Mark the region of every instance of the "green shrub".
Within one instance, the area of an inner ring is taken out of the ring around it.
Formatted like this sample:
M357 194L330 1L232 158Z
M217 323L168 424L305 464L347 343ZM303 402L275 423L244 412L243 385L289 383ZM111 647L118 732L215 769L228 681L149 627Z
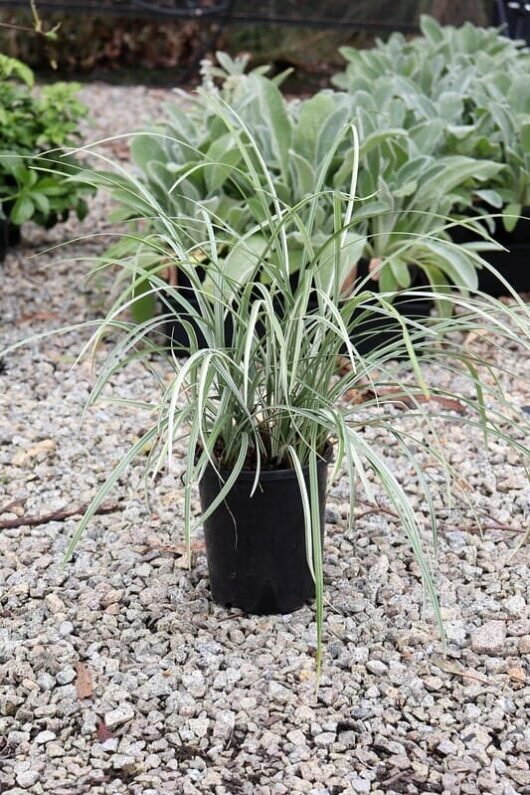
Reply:
M81 219L87 212L85 197L92 189L78 179L79 166L77 160L64 151L79 142L78 124L88 110L77 99L78 85L60 83L43 87L39 94L35 94L33 73L28 67L16 60L0 54L0 212L17 226L31 220L48 227L60 220L65 220L70 210L74 210Z

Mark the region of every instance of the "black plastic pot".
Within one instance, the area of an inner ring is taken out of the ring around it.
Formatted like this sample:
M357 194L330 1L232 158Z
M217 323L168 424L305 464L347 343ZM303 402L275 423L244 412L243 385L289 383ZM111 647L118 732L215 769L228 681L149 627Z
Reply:
M379 350L402 340L403 335L401 323L395 318L375 312L368 317L355 323L355 314L352 319L355 324L350 334L350 339L353 345L360 355L365 356L374 351ZM402 317L406 320L424 320L429 316L434 303L425 299L414 299L410 297L406 299L395 298L393 305ZM359 316L368 309L369 305L358 311ZM374 300L373 304L375 310L379 304Z
M523 245L511 245L509 251L499 251L483 252L482 255L505 279L516 293L530 293L530 243ZM483 267L478 274L479 290L491 296L496 297L507 295L508 291L502 282L500 282L497 276Z
M403 334L401 325L398 320L389 317L374 316L355 327L355 333L351 337L361 355L366 355L371 352L402 340ZM395 307L405 320L416 320L421 322L428 318L434 302L424 299L412 299L397 299L393 302ZM409 327L409 332L413 331Z
M17 245L20 241L21 237L20 227L13 224L5 218L0 219L0 261L4 260L8 249L13 246Z
M350 336L352 343L361 355L366 355L375 350L379 349L396 342L402 338L402 328L397 319L374 313L371 317L358 323L354 328ZM188 313L180 313L178 318L170 319L165 326L165 333L177 355L187 355L190 343L188 329L183 321L190 322L201 348L206 347L206 341L201 331ZM421 321L428 317L433 305L429 300L410 299L394 300L394 306L405 319ZM225 323L225 336L227 345L230 345L232 336L232 321L229 317ZM190 302L198 312L198 307L194 301Z
M524 207L521 213L522 217L511 232L507 232L501 222L497 222L494 236L497 241L507 248L510 252L502 251L485 252L484 256L487 260L506 280L517 293L530 293L530 207ZM484 269L479 272L479 289L488 294L496 297L507 294L507 290L497 277Z
M212 595L215 602L227 608L236 607L249 614L283 614L293 612L312 600L315 595L315 585L307 564L303 507L296 473L291 468L261 471L258 487L252 497L250 496L255 476L255 471L244 470L223 502L206 521L204 527L207 558ZM204 511L209 507L220 491L222 484L214 469L209 466L199 484L201 504ZM331 457L331 448L325 459L317 463L321 537L324 538L324 516L328 463ZM305 481L309 482L309 471L304 471ZM229 473L221 472L225 480Z
M361 355L366 355L375 350L391 344L402 338L402 329L399 321L393 318L374 313L372 316L354 326L350 337L353 344ZM165 322L165 333L175 353L184 355L188 353L190 344L188 328L184 321L190 323L196 335L201 348L206 347L206 341L202 332L190 314L180 311L178 315ZM394 306L405 319L416 320L422 320L429 316L433 303L425 299L403 298L398 297L394 302ZM233 326L231 316L225 321L225 336L227 345L231 344ZM198 314L199 310L198 304L191 296L188 300ZM309 309L316 309L316 301ZM377 285L372 289L377 290ZM282 314L280 309L277 314Z
M175 316L170 319L166 322L164 331L176 355L188 355L190 346L189 327L185 324L190 324L193 331L197 338L198 344L201 349L207 347L205 336L194 318L200 314L200 310L199 305L193 295L191 288L186 298L188 302L193 308L193 314L185 312L175 300L174 305ZM231 344L233 329L231 316L225 322L225 334L227 346ZM163 311L167 311L166 306Z
M10 248L19 244L21 240L21 227L14 224L10 222L7 222L7 244Z
M4 260L7 252L8 244L8 225L6 220L0 218L0 263Z
M506 247L509 251L492 251L480 252L481 256L501 274L515 291L519 293L530 293L530 206L522 209L522 216L513 231L507 233L501 219L497 219L492 237L502 245ZM508 294L508 290L496 276L483 267L478 273L478 290L494 297L498 297ZM451 235L454 242L461 243L482 240L479 236L462 227L456 227Z

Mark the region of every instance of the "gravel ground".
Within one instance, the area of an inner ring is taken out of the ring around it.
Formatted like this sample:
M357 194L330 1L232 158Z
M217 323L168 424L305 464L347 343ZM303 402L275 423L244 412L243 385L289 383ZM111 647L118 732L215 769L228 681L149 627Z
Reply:
M455 793L510 795L530 793L529 548L518 544L527 526L530 492L517 459L505 444L494 441L485 452L480 435L457 420L445 437L445 449L477 511L486 518L482 537L473 514L460 499L450 510L441 486L433 488L441 525L437 581L449 640L445 658L429 609L425 609L418 571L402 532L392 516L360 506L354 527L346 521L347 489L343 478L333 484L329 501L325 563L328 607L324 671L317 696L314 677L315 614L308 608L285 617L246 617L216 607L210 601L205 559L199 535L191 574L181 549L182 501L179 460L175 477L161 475L149 509L142 498L142 463L135 464L113 493L111 512L94 519L69 566L60 564L75 518L0 531L0 793L49 795L207 793L228 794ZM70 368L88 332L81 329L31 345L10 356L0 380L0 519L71 509L88 501L111 467L143 429L147 417L102 403L79 421L94 376L86 365ZM91 256L105 244L100 238L30 258L49 237L30 227L24 247L9 254L2 271L2 344L29 334L100 315L105 298L100 285L85 280ZM167 91L96 86L83 89L96 114L95 136L128 129L155 114ZM420 510L424 510L417 476L384 434L372 430L365 435L390 461ZM99 197L88 220L52 230L55 241L105 227L109 204ZM152 380L136 366L116 377L114 395L153 396ZM485 355L527 374L530 363L515 346L499 351L479 339ZM528 386L519 377L506 385L516 408L530 405Z

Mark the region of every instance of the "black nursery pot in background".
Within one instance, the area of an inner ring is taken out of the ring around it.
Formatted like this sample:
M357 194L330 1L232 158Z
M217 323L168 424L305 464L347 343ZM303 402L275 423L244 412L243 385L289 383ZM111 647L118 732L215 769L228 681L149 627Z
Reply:
M483 256L506 280L516 293L530 293L530 207L524 207L521 213L522 217L511 232L506 231L501 221L497 220L494 238L500 243L510 251L499 251L485 252ZM495 297L506 295L508 291L495 275L483 268L479 273L479 289L488 294Z
M521 217L512 231L508 232L504 227L501 220L497 220L494 236L497 241L508 248L512 246L518 246L525 245L530 247L530 206L522 208Z
M10 247L17 246L21 241L21 227L10 222L7 222L7 245Z
M361 309L358 313L360 320L353 326L350 336L351 342L361 356L367 356L372 352L400 342L403 338L403 330L401 324L397 318L377 312L378 301L373 300L374 311L360 321ZM429 316L433 305L432 301L418 298L414 299L410 295L406 298L395 298L393 302L394 307L405 321L425 321ZM395 355L399 360L405 356L402 350ZM370 309L369 305L363 308L363 312ZM346 346L343 346L343 354L346 350ZM355 323L355 313L352 319ZM409 331L411 327L407 324Z
M491 251L481 252L481 256L507 281L516 293L530 293L530 207L523 207L522 212L522 217L511 232L507 232L501 220L497 219L492 237L509 251ZM495 274L483 267L478 272L478 290L493 297L499 297L508 294L508 290ZM454 242L461 243L482 240L479 236L462 227L455 227L451 235Z
M174 309L175 315L166 321L164 332L169 341L175 354L185 356L189 355L190 341L189 329L192 328L197 340L199 348L203 349L207 347L207 342L203 333L196 321L195 317L200 314L200 308L191 288L180 288L183 292L184 296L193 309L193 314L187 313L177 301L171 302ZM225 335L227 347L231 344L233 331L232 320L230 316L225 320ZM163 311L167 313L167 307L163 307Z
M379 350L403 340L403 329L398 319L377 311L380 303L375 299L351 318L354 322L350 336L350 340L361 356L369 355L372 351ZM429 317L434 303L426 299L412 297L410 293L404 298L398 294L393 301L393 306L404 320L421 321ZM379 281L369 278L369 261L364 258L358 262L357 279L363 281L362 288L377 294L379 290ZM413 264L410 269L414 286L420 286L421 282L416 268ZM361 315L370 308L371 303L374 309L372 313L361 321ZM395 355L398 359L404 356L402 352Z
M512 232L507 232L501 222L497 223L494 236L496 240L508 249L508 251L491 251L485 252L484 257L506 280L517 293L530 293L530 207L523 207L521 213L522 217L517 223ZM483 268L479 273L479 291L498 297L507 293L506 287L497 278L494 274Z
M369 316L360 321L360 317L370 305L357 312L358 323L354 313L352 330L350 340L361 356L402 340L402 327L397 319L376 311L379 303L374 299L373 304L375 311ZM165 334L176 354L187 355L190 349L189 326L193 328L200 348L206 347L206 341L194 318L182 310L178 302L173 301L175 315L165 323ZM401 298L397 296L394 300L394 307L407 320L423 320L429 317L434 302L424 299L411 297L410 292L407 297ZM180 288L183 292L195 313L199 314L199 307L191 288L185 286ZM225 337L227 346L231 344L233 328L230 315L225 322ZM370 279L363 283L363 288L376 293L380 290L377 281ZM368 262L362 259L359 265L359 280L364 280L368 273ZM316 311L318 306L316 299L309 301L308 311ZM277 310L278 317L282 316L283 310L278 303Z
M226 607L235 607L251 614L286 614L301 608L315 597L315 585L307 563L304 515L298 480L293 469L262 470L256 491L250 496L255 476L253 470L243 470L226 498L206 521L204 526L207 558L212 594L215 602ZM199 485L202 510L206 510L218 495L222 484L214 468L209 465ZM332 452L330 447L325 457L317 463L321 539L324 535L324 517L328 466ZM309 470L304 470L305 482L309 483ZM229 472L221 471L222 478L227 479Z
M0 218L0 261L4 260L9 248L20 243L21 237L20 227L13 224L5 218Z
M498 251L484 252L482 255L494 269L500 273L516 293L530 293L530 242L525 245L510 245L509 251ZM509 294L507 289L495 274L482 267L478 274L479 290L493 297L498 297Z
M4 260L7 252L8 242L8 222L4 219L0 218L0 262Z
M350 336L351 341L360 355L366 355L375 350L396 342L402 339L402 327L397 319L374 312L371 316L356 324ZM179 314L165 323L165 333L176 355L188 356L190 341L186 320L193 328L201 348L207 347L205 338L195 321L189 314L175 308ZM425 320L429 315L433 305L431 301L411 298L403 299L398 298L394 302L394 306L406 320ZM225 322L225 337L227 346L231 345L232 333L232 321L229 316ZM197 313L200 311L196 301L189 298L189 302ZM316 302L313 308L316 309Z

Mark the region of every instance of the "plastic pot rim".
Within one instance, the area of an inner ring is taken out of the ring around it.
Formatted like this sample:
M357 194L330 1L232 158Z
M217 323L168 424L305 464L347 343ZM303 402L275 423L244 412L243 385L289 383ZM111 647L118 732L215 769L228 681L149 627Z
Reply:
M297 474L295 468L283 468L267 469L261 468L259 478L260 481L273 481L281 479L287 480L297 478ZM202 477L213 476L229 477L233 470L223 467L215 470L210 461ZM323 455L320 455L316 465L329 465L333 459L333 444L328 440ZM237 480L246 481L254 480L256 475L256 469L243 468L238 475ZM301 469L306 476L309 472L309 467L307 466Z

